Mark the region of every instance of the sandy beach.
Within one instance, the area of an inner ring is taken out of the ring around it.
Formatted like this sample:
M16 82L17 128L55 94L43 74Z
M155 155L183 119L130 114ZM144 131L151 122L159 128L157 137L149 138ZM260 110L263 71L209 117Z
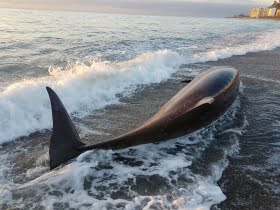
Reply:
M215 18L148 16L58 11L45 11L1 9L4 24L0 31L4 38L0 43L0 188L0 209L52 209L56 210L67 209L106 209L110 210L161 209L275 209L279 208L280 98L279 90L280 84L280 56L279 25L277 21L261 21ZM240 94L225 114L214 123L186 136L159 143L142 145L120 150L89 150L56 170L49 171L49 140L51 136L52 118L49 98L45 87L48 86L55 90L63 102L72 119L83 142L90 144L101 142L125 133L141 124L153 115L185 85L182 81L191 79L209 68L228 65L239 69L241 78Z
M269 119L263 121L257 118L267 112L276 113L279 109L280 67L280 48L272 51L266 51L254 53L249 53L243 56L236 56L216 62L208 62L207 64L212 66L221 65L226 65L233 66L240 70L242 83L245 87L241 99L241 106L245 113L249 113L255 110L259 111L250 114L247 119L249 124L247 129L248 131L241 136L239 144L240 148L239 153L229 158L230 163L224 172L219 184L228 198L217 206L223 209L280 209L280 202L279 198L280 194L280 179L279 130L279 125L273 132L270 128L264 129L270 124ZM270 101L270 105L265 103L266 100Z
M240 70L242 85L242 92L240 96L240 107L234 124L238 124L241 119L241 115L246 115L246 128L239 137L239 147L238 151L227 157L229 162L218 183L226 197L226 200L216 206L213 206L212 209L220 208L225 210L234 209L246 210L251 209L279 209L280 204L279 199L279 153L280 149L279 140L280 133L278 129L279 125L270 125L274 118L268 119L264 116L267 114L273 114L276 120L279 120L279 100L280 74L279 70L280 62L279 58L280 54L280 48L275 50L252 53L240 56L236 56L218 61L184 66L190 68L206 69L217 66L232 66ZM76 123L81 123L86 124L99 132L83 136L83 141L92 144L94 139L99 140L95 142L103 141L113 136L119 135L137 126L147 119L153 114L171 97L181 88L185 85L178 80L174 79L170 79L165 82L147 87L139 87L137 93L130 97L126 97L121 100L121 104L108 106L99 110L96 114L86 117L82 121L75 119ZM51 133L48 131L41 133L35 133L20 143L22 147L28 149L33 154L33 158L21 153L20 157L25 159L25 165L19 165L13 169L14 173L34 167L34 158L42 156L47 146L47 142ZM192 166L194 171L199 174L206 174L210 173L208 168L211 163L213 154L217 159L221 150L217 149L222 144L226 144L217 140L209 148L206 156L198 159ZM137 183L143 188L138 188L138 191L143 193L148 189L158 188L157 182L164 187L164 184L159 180L155 179L155 185L149 186L144 180ZM18 146L18 142L4 147L5 150L14 151ZM44 140L41 144L35 147L30 147L38 139ZM117 194L116 198L122 197L122 194ZM10 161L16 163L19 162L15 159ZM47 166L48 162L42 163Z
M250 209L274 209L276 210L280 208L279 192L280 180L280 154L279 156L280 149L279 140L280 132L279 125L274 125L270 128L272 119L265 119L261 117L268 113L274 115L276 120L280 120L279 115L280 96L278 91L280 87L280 48L270 51L256 52L217 61L191 65L184 67L205 69L217 66L232 66L236 68L240 71L243 91L240 96L241 104L240 113L245 113L248 124L244 133L240 136L239 143L239 152L229 157L229 164L223 173L222 177L218 182L227 198L227 199L216 207L226 210L233 209L247 210ZM120 134L138 125L158 110L158 108L162 105L183 86L175 80L168 80L167 82L146 88L131 98L128 98L123 101L127 106L115 106L109 111L105 108L106 116L110 118L110 128L113 128L114 135ZM125 113L134 113L134 115L127 116ZM160 94L160 98L154 97ZM120 116L118 113L124 113ZM98 119L99 124L101 119Z

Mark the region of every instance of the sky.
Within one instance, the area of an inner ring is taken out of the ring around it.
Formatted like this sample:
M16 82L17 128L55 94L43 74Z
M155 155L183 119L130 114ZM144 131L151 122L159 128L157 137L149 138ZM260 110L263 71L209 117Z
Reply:
M0 7L5 8L17 8L36 9L59 10L86 11L116 13L136 14L159 15L189 16L221 17L228 17L237 14L247 14L252 7L259 6L268 6L272 4L274 0L198 0L0 0Z

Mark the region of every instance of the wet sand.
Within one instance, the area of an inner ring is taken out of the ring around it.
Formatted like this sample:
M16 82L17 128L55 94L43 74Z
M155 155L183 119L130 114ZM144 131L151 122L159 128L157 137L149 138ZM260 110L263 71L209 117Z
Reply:
M240 70L243 85L244 89L240 97L241 108L239 115L244 115L248 122L246 130L239 138L239 152L229 158L229 164L218 183L227 199L212 209L220 208L224 210L233 209L279 209L280 205L280 145L279 141L280 137L280 96L279 92L280 86L280 48L272 51L267 51L238 56L214 62L209 62L200 64L184 65L183 69L192 69L205 70L211 67L226 65L235 67ZM138 92L129 97L121 97L120 104L108 106L87 117L80 119L75 118L74 122L81 128L86 127L87 130L94 130L95 133L79 131L84 142L91 144L119 135L139 125L155 113L164 104L185 85L179 82L187 76L183 76L179 73L172 78L162 83L143 87L139 86ZM21 183L34 179L34 176L27 177L20 174L26 174L28 170L34 168L38 164L47 168L48 158L38 163L38 159L42 156L47 155L48 149L48 141L51 131L43 131L20 139L7 145L3 145L3 151L8 151L14 155L9 161L12 166L7 176L12 177L14 182ZM209 174L208 167L219 158L219 154L223 156L224 148L216 149L225 142L215 141L206 154L193 163L192 170L205 175ZM39 174L35 174L35 178L48 169L44 168Z
M221 209L245 209L280 209L280 134L280 125L271 124L272 120L276 122L280 120L278 112L279 112L280 98L279 92L280 84L280 48L272 51L266 51L254 53L249 53L243 56L234 56L230 58L215 62L209 62L206 64L210 66L223 65L233 66L240 70L242 82L244 86L244 92L241 98L241 105L244 110L248 123L247 131L240 137L239 144L240 148L239 153L229 158L230 164L223 173L222 177L218 182L227 198L225 201L217 206Z

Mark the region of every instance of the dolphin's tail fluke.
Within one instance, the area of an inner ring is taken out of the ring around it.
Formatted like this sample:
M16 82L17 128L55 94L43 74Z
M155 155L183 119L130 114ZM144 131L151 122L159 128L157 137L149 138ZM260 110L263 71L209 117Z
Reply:
M52 135L50 141L49 149L50 163L50 169L54 169L63 163L78 156L81 152L76 149L84 145L81 141L75 128L63 104L55 92L50 88L46 87L51 103L52 110L53 126L53 130Z

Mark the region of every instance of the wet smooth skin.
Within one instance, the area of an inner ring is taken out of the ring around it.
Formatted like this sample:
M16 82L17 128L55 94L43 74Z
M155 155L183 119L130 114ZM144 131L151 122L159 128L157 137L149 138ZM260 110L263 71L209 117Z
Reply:
M84 151L96 148L105 149L119 149L133 146L143 144L158 142L182 136L199 129L211 123L216 120L229 108L236 98L239 90L239 75L236 69L229 67L218 67L206 71L198 76L181 90L156 113L153 117L136 129L115 139L94 145L88 146L83 146L79 148L80 151Z
M229 67L218 67L206 71L198 76L181 90L168 102L151 118L139 127L126 134L102 143L87 146L82 143L70 118L63 104L52 88L46 87L51 101L53 121L53 129L52 136L50 140L50 147L49 151L50 157L50 169L53 169L66 162L76 157L83 152L92 149L120 149L142 144L153 143L171 139L185 135L208 125L219 118L231 105L236 98L239 90L239 75L236 69Z

